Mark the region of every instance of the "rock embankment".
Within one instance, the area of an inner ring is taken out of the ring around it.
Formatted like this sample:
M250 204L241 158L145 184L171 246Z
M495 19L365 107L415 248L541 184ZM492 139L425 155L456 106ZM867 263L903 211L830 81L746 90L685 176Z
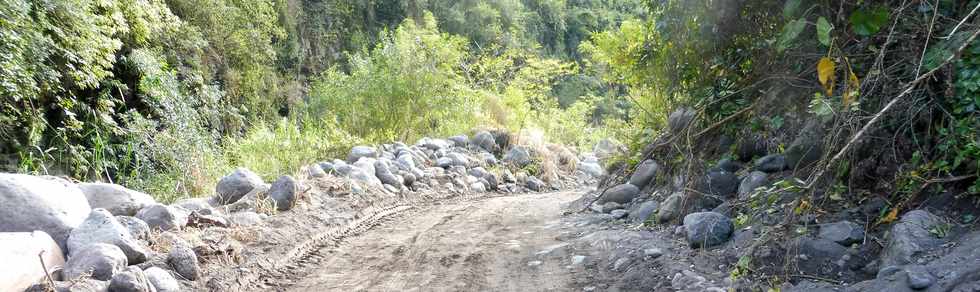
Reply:
M276 229L291 228L278 223L289 221L290 213L335 211L339 214L305 214L303 218L322 218L325 225L354 220L356 208L365 208L364 202L426 196L435 192L466 193L516 193L546 191L593 181L604 172L592 153L567 156L574 152L562 146L501 145L499 136L487 131L479 131L471 138L460 134L447 139L425 138L412 145L397 143L353 147L346 157L308 165L297 173L283 175L269 184L247 168L236 168L218 181L212 197L183 199L170 204L159 203L150 195L118 185L106 183L75 183L56 177L0 173L0 249L0 258L16 261L6 263L0 287L1 291L37 290L80 291L180 291L204 286L194 283L208 276L207 265L242 261L244 244ZM329 185L322 197L310 198L311 189L321 190Z
M800 170L820 158L822 149L814 137L818 132L807 127L780 153L772 153L751 143L739 143L729 151L737 154L738 161L720 156L713 166L697 169L667 169L663 165L678 165L674 157L654 157L638 162L631 174L582 198L581 203L595 202L587 208L620 222L624 230L661 231L687 243L686 249L714 256L697 259L709 266L698 273L687 271L674 276L672 287L679 291L735 290L828 291L976 291L980 284L980 256L975 246L980 233L971 224L949 218L974 218L972 214L955 213L942 208L908 209L893 213L883 196L869 195L857 202L847 202L831 193L848 190L821 190L809 195L798 183L807 172ZM691 122L691 111L682 109L669 116L668 130L662 138L677 134ZM698 283L716 283L711 285L688 285L692 278ZM774 277L780 278L776 286L768 286ZM834 207L813 206L827 203ZM787 280L781 275L795 275Z

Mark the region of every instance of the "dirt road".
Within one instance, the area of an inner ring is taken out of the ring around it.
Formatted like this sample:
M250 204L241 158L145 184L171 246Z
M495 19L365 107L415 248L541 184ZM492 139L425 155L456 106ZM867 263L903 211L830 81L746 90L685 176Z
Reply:
M551 193L489 198L482 200L434 206L427 210L392 220L323 253L324 259L310 274L289 287L292 291L563 291L574 290L570 272L565 263L534 260L536 256L562 245L556 238L561 236L561 206L578 198L581 194L577 192L557 192Z

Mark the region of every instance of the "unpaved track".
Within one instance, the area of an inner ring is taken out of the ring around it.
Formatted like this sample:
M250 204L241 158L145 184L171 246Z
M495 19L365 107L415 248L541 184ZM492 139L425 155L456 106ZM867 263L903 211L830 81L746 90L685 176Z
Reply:
M400 216L359 236L351 238L339 246L322 252L324 258L312 272L288 287L292 291L563 291L574 290L568 269L556 263L532 261L535 253L560 243L555 238L561 235L560 221L562 206L580 197L581 192L556 192L550 193L499 197L434 206L410 216Z

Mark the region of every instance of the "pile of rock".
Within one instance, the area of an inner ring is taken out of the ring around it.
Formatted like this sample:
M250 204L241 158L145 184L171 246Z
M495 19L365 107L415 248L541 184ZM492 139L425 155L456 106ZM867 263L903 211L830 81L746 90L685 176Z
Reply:
M348 179L354 192L363 192L370 188L394 193L429 190L439 188L460 192L469 191L481 192L496 191L512 193L531 191L543 191L555 188L559 182L536 177L524 170L534 163L536 155L550 155L550 153L537 153L527 146L512 146L500 159L494 154L502 151L492 133L488 131L478 131L471 140L467 135L458 135L446 139L422 138L412 146L399 142L377 146L354 146L345 160L336 159L309 166L309 173L315 177L331 175ZM575 173L579 181L593 180L605 173L593 154L587 153L566 163L577 166Z
M291 210L297 205L306 189L301 181L287 175L281 176L270 184L248 169L239 167L220 179L212 197L184 199L170 204L161 204L149 195L114 184L102 183L75 183L57 177L16 174L0 174L0 244L0 258L8 260L0 271L0 291L19 291L27 289L47 290L98 291L181 291L181 280L194 281L202 275L196 248L176 234L188 227L200 229L259 225L268 215ZM413 145L401 143L353 147L345 159L319 163L305 168L311 180L332 177L344 180L356 192L420 192L439 188L459 192L511 192L544 191L556 187L561 181L543 181L524 170L536 162L535 155L550 155L524 146L509 147L500 161L495 153L504 152L492 133L480 130L471 140L465 134L443 139L423 138ZM568 165L581 166L575 181L593 180L603 172L594 155L584 154L580 162L578 157L563 158ZM556 146L552 149L571 152L564 147ZM42 268L38 254L45 263Z
M176 230L186 225L189 212L183 208L158 204L151 196L117 185L101 183L86 183L76 184L61 178L15 174L0 174L0 219L0 246L21 248L0 248L0 258L9 259L5 264L10 273L2 272L4 278L0 283L0 291L26 290L50 273L57 290L86 291L179 291L180 287L174 275L190 280L197 279L197 259L193 251L174 247L166 254L157 254L149 248L148 233L152 230ZM43 269L37 254L45 255ZM154 257L164 259L159 263L153 262ZM48 289L38 286L33 289ZM24 256L25 249L31 251Z

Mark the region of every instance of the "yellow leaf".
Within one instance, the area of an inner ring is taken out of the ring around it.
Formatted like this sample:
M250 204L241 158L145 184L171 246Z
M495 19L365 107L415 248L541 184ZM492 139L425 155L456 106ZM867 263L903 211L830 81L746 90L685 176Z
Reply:
M899 208L895 207L897 208L892 208L892 210L885 216L879 220L880 225L881 224L885 224L890 223L896 220L898 216Z
M830 57L824 57L819 60L817 68L818 70L818 78L827 93L827 96L832 96L835 78L835 63Z

